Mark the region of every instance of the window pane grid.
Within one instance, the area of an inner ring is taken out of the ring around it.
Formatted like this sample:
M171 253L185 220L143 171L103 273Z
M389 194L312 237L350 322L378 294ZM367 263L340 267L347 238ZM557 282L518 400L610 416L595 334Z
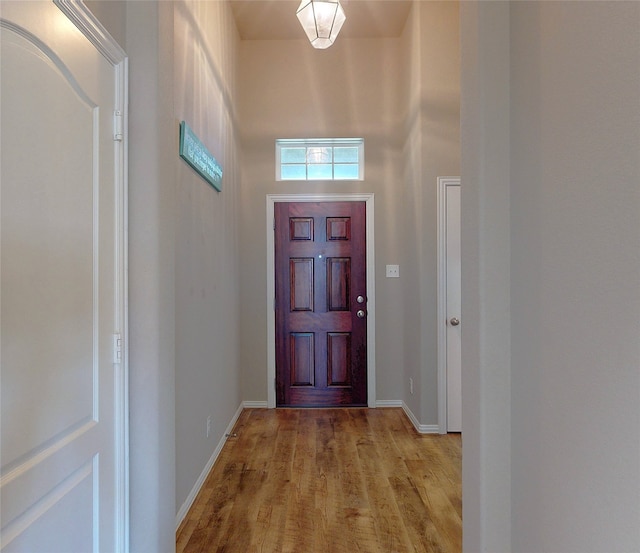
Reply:
M287 147L281 149L281 159L283 163L305 163L306 159L306 148L297 148Z
M323 139L320 143L310 140L280 140L276 141L276 147L278 162L276 180L362 180L361 153L364 147L362 139ZM337 143L340 145L332 145L327 143Z
M334 160L336 163L347 162L356 163L359 161L358 158L359 147L334 147Z

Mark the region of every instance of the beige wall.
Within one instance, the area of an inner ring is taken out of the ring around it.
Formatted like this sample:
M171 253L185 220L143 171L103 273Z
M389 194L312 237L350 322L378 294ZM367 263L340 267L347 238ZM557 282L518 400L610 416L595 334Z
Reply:
M403 272L402 302L403 330L400 337L404 345L404 361L403 398L422 424L437 424L437 215L437 176L458 176L460 169L459 119L460 79L458 2L417 2L414 7L403 38L407 70L405 98L402 107L402 116L404 124L403 149L402 265L406 268ZM409 393L408 378L414 380L414 396Z
M523 2L511 6L511 54L520 62L511 66L511 167L512 459L512 551L640 552L640 341L640 107L640 4L636 2L552 3Z
M464 439L463 443L464 551L562 552L573 553L640 551L640 416L639 282L640 278L640 6L637 2L533 2L462 2L463 99L462 103L463 205L463 306L466 322L463 346Z
M170 3L128 2L126 6L126 51L129 56L129 305L130 485L130 550L148 553L172 550L174 539L176 486L175 459L175 360L176 344L175 311L175 127L173 115L173 44L173 10Z
M511 435L510 364L511 360L510 287L510 160L509 156L510 48L509 2L462 2L461 7L461 105L462 257L462 310L464 325L462 348L463 446L463 551L511 551L511 471L510 444Z
M182 119L187 123L223 167L222 192L218 192L176 156L176 249L175 253L176 343L176 508L180 509L219 442L224 439L224 431L241 403L239 359L239 279L237 222L240 211L238 157L235 105L238 37L228 4L221 2L175 2L174 7L174 136ZM207 417L211 417L211 434L206 438Z
M239 115L242 132L241 266L242 270L241 325L244 345L242 355L244 399L267 401L266 362L266 195L274 193L368 192L375 193L376 297L376 368L377 400L408 400L408 376L423 382L410 405L422 424L437 424L436 339L435 321L436 291L436 205L436 176L459 172L458 115L459 80L457 2L428 2L416 7L403 37L394 39L339 39L329 50L316 51L305 41L243 41L240 47L240 80ZM365 180L361 182L276 183L275 179L275 138L350 137L365 138ZM385 264L400 264L401 279L385 279Z

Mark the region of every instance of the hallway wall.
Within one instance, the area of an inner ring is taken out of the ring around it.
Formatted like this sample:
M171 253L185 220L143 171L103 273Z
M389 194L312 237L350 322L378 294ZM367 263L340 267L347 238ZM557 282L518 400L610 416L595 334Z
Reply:
M550 3L524 2L511 5L511 56L519 62L511 65L511 168L512 456L512 551L621 552L640 551L640 301L640 3Z
M402 332L399 337L403 343L404 359L403 398L422 424L438 424L437 336L438 332L437 303L437 176L459 176L460 166L460 96L459 7L457 2L416 2L413 7L403 35L403 59L405 90L401 110L403 125L403 140L402 149L403 163L401 223L403 239L400 264L404 267L402 293ZM409 377L414 380L414 396L409 393Z
M176 247L175 258L176 292L176 510L180 509L209 460L215 448L224 438L225 430L241 403L239 354L241 346L239 330L239 267L237 222L240 211L238 157L235 105L238 37L228 4L221 2L176 2L174 6L174 126L184 119L223 167L222 191L218 192L194 172L191 167L177 157L176 142ZM210 436L206 435L208 417L212 417Z
M129 112L129 295L130 491L130 550L143 553L170 551L175 542L174 531L176 487L175 460L175 356L176 352L175 329L175 126L173 116L173 74L173 11L170 3L128 2L126 6L126 51L129 56L130 79Z
M640 341L640 254L640 4L633 2L529 2L462 3L463 99L462 103L463 169L463 295L466 325L463 349L464 442L463 447L464 551L511 551L515 553L623 553L640 551Z

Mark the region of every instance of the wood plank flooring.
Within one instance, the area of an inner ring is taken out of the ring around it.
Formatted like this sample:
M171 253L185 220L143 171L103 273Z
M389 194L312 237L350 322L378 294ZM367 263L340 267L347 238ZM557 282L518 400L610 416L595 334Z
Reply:
M261 553L460 553L462 546L461 511L461 435L419 435L400 408L374 409L248 409L243 411L233 431L238 436L229 438L196 500L177 532L177 553Z

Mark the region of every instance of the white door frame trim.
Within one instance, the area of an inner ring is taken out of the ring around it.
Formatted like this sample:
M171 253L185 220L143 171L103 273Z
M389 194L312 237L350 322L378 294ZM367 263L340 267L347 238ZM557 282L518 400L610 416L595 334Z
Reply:
M446 186L460 186L461 182L460 177L437 177L437 184L437 287L437 353L438 397L438 433L447 434L447 347L446 326L447 318L446 305L447 289L446 254Z
M276 408L276 398L275 381L276 377L275 360L275 269L274 210L276 202L321 202L362 201L366 202L366 259L367 281L367 400L368 407L374 408L376 403L375 362L375 259L374 236L374 193L355 193L353 194L269 194L266 198L267 271L267 404L269 408Z
M117 327L113 329L113 334L122 336L122 363L114 364L115 378L114 402L115 422L115 457L116 461L115 480L116 484L115 497L115 512L114 543L116 552L129 553L129 411L128 392L129 372L128 318L128 182L128 58L126 53L81 0L53 0L54 4L58 7L104 57L113 66L116 84L114 109L121 114L121 125L122 137L117 141L114 136L115 161L116 216L115 229L115 319Z

